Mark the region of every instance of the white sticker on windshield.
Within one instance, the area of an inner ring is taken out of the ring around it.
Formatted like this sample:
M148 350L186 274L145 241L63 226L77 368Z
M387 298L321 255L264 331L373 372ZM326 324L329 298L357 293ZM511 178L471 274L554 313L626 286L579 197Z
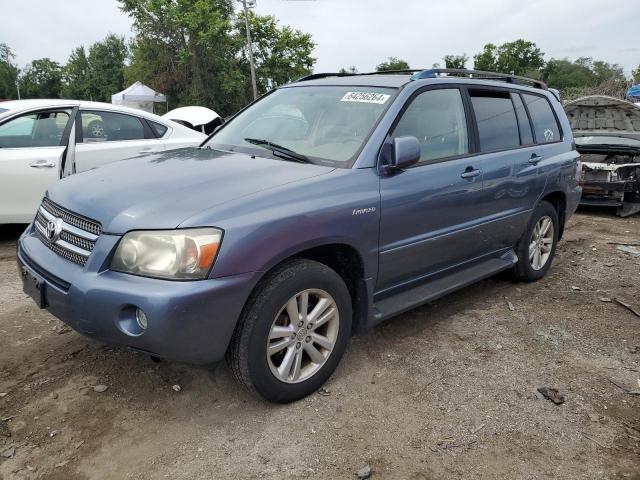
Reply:
M392 95L367 92L348 92L342 97L341 102L354 102L367 103L384 104Z

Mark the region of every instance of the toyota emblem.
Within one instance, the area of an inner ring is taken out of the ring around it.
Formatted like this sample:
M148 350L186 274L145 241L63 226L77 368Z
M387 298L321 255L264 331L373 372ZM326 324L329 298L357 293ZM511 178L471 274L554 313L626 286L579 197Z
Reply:
M50 242L55 242L58 238L61 232L62 228L62 219L58 218L47 221L46 232L47 237Z

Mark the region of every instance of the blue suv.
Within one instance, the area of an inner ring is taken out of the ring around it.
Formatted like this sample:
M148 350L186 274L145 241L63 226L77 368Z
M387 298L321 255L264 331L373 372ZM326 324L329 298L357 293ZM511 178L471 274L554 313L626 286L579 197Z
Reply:
M353 329L367 329L394 315L507 269L522 281L536 281L547 273L566 222L580 201L580 167L568 120L557 97L539 81L494 73L438 69L377 74L315 74L272 91L243 110L211 135L200 147L141 156L67 178L49 189L32 223L19 240L17 256L25 290L36 302L79 332L108 343L124 345L155 356L198 364L211 364L226 356L235 375L247 388L274 402L289 402L308 395L323 384L338 365Z

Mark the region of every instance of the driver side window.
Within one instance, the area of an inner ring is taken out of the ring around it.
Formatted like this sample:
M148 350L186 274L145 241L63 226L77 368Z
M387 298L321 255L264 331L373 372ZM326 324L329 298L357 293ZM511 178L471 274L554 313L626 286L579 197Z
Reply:
M70 111L65 110L63 111L51 111L25 114L10 120L0 126L0 148L18 148L45 147L60 146L64 130L69 120L70 115Z
M407 136L413 136L419 140L421 147L421 155L420 162L431 162L440 159L462 155L469 152L467 125L463 102L460 91L454 88L428 90L414 98L393 131L392 138Z

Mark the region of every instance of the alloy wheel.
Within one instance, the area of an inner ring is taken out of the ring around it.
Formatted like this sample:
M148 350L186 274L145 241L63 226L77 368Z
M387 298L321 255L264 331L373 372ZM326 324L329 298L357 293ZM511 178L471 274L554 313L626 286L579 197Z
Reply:
M529 259L531 267L535 270L539 270L543 268L549 260L553 246L554 240L554 228L552 219L548 216L542 216L534 227L529 248Z
M334 347L338 337L340 319L337 305L333 297L324 290L316 289L308 289L298 293L291 297L276 316L271 327L267 341L267 360L271 371L278 380L287 383L297 383L307 380L318 372L328 359Z

